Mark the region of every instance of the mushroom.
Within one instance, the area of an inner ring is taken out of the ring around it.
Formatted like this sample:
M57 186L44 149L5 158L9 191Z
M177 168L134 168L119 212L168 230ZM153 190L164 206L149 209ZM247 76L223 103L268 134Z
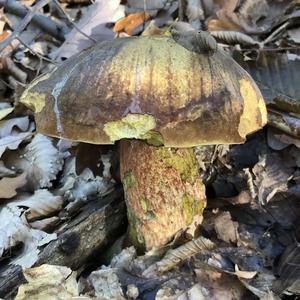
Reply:
M215 49L211 39L208 43L202 42L199 47L192 45L202 39L195 33L186 44L183 37L175 39L167 36L155 36L123 38L98 44L69 59L65 63L33 81L21 97L21 101L35 112L37 130L46 135L76 141L97 144L112 144L120 140L120 168L128 211L129 227L129 236L135 245L148 250L160 247L170 241L178 231L188 229L191 234L202 221L202 212L206 204L205 188L199 177L197 161L193 152L193 146L206 145L244 143L246 135L262 128L267 122L265 105L260 92L251 77L235 62L220 49ZM205 51L205 44L213 45L209 51Z

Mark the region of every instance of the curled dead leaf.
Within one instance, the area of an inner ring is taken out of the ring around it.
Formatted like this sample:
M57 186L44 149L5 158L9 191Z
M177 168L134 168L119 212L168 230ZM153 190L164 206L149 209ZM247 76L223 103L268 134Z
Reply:
M14 170L12 170L6 167L3 161L0 160L0 177L9 177L14 176L16 175L16 171Z
M217 39L217 41L227 44L234 45L234 44L251 45L259 45L259 42L255 40L251 37L250 36L240 32L234 31L213 31L212 30L211 35Z
M208 24L207 25L207 29L209 32L218 31L225 31L223 30L235 31L244 32L244 30L240 24L240 21L238 15L233 12L221 9L216 13L216 17L218 18L209 20Z
M117 21L113 29L115 33L116 32L119 33L123 31L124 31L129 35L133 35L134 30L145 22L150 19L150 15L146 12L141 12L137 13L131 14Z
M269 202L274 197L276 193L286 191L288 188L288 181L292 179L293 169L285 166L283 159L276 153L261 156L259 162L254 166L253 171L255 176L254 185L256 186L259 203L265 204Z
M234 274L238 277L246 279L251 279L256 276L257 272L255 271L243 271L239 270L239 269L238 265L235 265L235 272Z
M45 265L47 264L38 267L27 269L23 273L28 283L24 284L19 287L18 293L15 299L17 300L34 299L71 299L74 297L79 296L79 290L78 285L76 279L76 272L74 272L69 268L62 266Z
M218 4L220 7L220 8L229 12L233 12L236 8L239 2L239 0L215 0L214 2Z
M0 110L0 120L4 119L5 117L11 113L14 109L14 107L7 107L9 108L4 108ZM0 42L1 40L1 35L0 37Z
M52 180L56 179L57 173L62 169L63 163L63 159L60 154L57 148L53 144L51 139L47 137L40 134L37 134L28 145L17 153L18 152L10 153L5 157L7 165L15 168L27 171L28 175L27 179L28 181L28 189L33 191L40 188L48 187L52 187Z
M26 207L27 209L25 212L26 218L28 222L35 220L35 219L48 216L61 209L63 204L63 199L59 196L55 196L46 189L36 190L32 196L23 198L23 197L11 203L11 206Z
M26 178L28 173L24 172L22 174L16 177L6 177L0 180L0 199L8 199L12 198L17 195L17 189L24 186L27 182Z
M43 231L30 228L27 222L23 216L23 210L17 206L12 205L13 202L1 207L0 212L0 257L7 251L13 247L21 243L24 245L21 252L15 257L11 257L11 263L25 267L31 267L35 263L38 258L39 251L38 247L43 245L56 238L56 234L49 234Z
M215 229L217 233L219 239L229 243L232 242L232 243L236 243L238 239L238 223L233 221L232 221L230 212L226 211L227 212L222 212L215 220Z

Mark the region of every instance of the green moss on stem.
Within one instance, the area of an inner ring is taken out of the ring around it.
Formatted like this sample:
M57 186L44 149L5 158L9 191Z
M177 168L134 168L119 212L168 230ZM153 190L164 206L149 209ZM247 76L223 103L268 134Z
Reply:
M199 178L198 169L198 163L196 159L192 147L191 149L187 149L190 155L187 155L186 152L182 156L179 149L173 148L169 148L161 147L156 152L156 153L166 166L172 167L180 173L181 179L185 182L192 184Z

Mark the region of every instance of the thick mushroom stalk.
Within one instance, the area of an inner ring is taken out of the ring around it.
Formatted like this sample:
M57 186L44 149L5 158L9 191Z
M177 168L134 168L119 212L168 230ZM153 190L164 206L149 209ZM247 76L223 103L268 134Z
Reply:
M179 231L186 228L191 232L192 236L196 228L202 221L202 213L206 203L205 188L199 178L198 169L198 164L192 148L171 148L151 146L142 141L138 141L122 140L120 144L120 169L127 205L129 224L129 235L134 244L140 248L148 250L161 247L167 243Z

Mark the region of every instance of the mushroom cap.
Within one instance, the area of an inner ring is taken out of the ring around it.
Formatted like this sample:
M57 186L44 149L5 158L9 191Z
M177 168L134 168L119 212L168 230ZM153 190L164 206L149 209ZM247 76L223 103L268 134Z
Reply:
M118 38L98 44L72 57L57 68L33 81L22 95L21 101L36 113L37 130L46 135L95 144L111 144L118 140L125 138L143 139L154 145L164 145L168 147L189 147L200 145L243 143L247 135L263 127L267 121L266 108L261 94L252 78L231 58L219 49L212 55L190 51L179 44L171 37L161 36Z

